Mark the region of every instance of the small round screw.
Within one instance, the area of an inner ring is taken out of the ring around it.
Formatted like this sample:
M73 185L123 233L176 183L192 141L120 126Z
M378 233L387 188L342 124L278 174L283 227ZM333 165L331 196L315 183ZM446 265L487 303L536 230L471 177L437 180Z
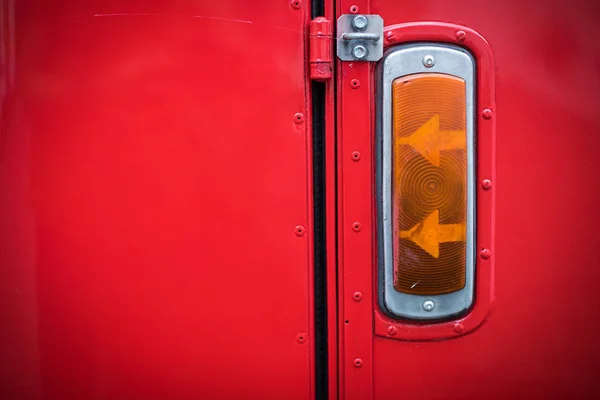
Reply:
M360 81L357 79L352 79L350 83L350 86L354 89L356 89L360 87Z
M358 6L354 5L353 5L349 8L349 12L352 14L356 14L360 11L359 10Z
M296 338L297 342L301 343L305 343L307 340L307 334L305 333L301 333L296 336Z
M423 303L423 309L428 312L432 312L435 307L435 303L433 301L429 300L428 300Z
M360 152L356 151L354 151L351 156L352 160L355 161L359 161L361 157L361 156Z
M368 51L366 47L362 45L356 45L352 50L352 55L357 59L361 60L366 58L368 53Z
M459 41L464 41L466 36L466 35L465 31L460 30L456 32L456 39Z
M434 66L435 62L435 60L433 56L431 55L426 55L423 59L423 65L428 68L430 68Z
M359 302L361 301L363 296L361 292L355 292L352 296L353 300L357 302Z
M481 185L484 190L487 190L491 189L492 185L492 182L488 179L484 179L481 183Z
M492 110L490 109L484 109L482 112L482 117L487 120L491 119L493 114Z
M454 332L457 333L462 333L464 330L464 325L461 323L456 323L453 328Z
M480 257L484 260L488 260L491 256L491 251L488 249L482 249L480 253Z
M302 1L300 0L292 0L291 2L291 6L295 9L300 9L302 5Z
M368 18L363 15L358 15L352 19L352 26L357 30L365 30L368 25Z
M358 368L362 367L363 363L362 359L358 358L355 358L353 362L354 366L357 368Z
M352 227L353 231L358 232L360 232L362 229L362 224L360 222L356 222L352 224Z
M300 124L304 122L304 115L301 113L296 113L294 116L294 121L296 124Z
M387 330L388 335L392 336L396 335L397 331L397 328L394 326L389 326Z
M299 225L295 227L295 234L300 237L304 235L305 231L305 228L303 226Z

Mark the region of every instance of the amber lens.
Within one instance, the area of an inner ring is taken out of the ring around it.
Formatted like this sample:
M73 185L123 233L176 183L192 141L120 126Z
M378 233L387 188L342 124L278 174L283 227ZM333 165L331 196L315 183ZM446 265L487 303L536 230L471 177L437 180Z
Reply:
M466 89L464 80L450 75L427 73L404 76L393 81L393 194L395 278L395 289L404 293L422 295L435 295L453 292L464 288L466 280L466 229L467 181L466 120Z

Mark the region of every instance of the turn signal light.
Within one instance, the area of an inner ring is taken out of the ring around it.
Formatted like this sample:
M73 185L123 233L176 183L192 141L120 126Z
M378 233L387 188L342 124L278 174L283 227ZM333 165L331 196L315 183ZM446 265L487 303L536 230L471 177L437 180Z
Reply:
M466 89L465 81L459 77L437 73L418 73L394 79L392 86L392 102L393 124L392 201L394 257L394 287L399 292L418 295L436 295L454 292L464 288L466 283L467 167Z

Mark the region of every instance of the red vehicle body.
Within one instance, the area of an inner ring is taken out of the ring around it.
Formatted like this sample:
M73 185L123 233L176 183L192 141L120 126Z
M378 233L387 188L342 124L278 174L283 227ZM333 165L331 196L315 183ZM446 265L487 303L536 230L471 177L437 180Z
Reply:
M2 107L0 145L0 399L514 399L596 399L600 394L600 243L598 239L600 148L600 7L596 1L436 0L215 1L1 0L0 86ZM385 48L416 42L452 43L469 49L477 59L477 225L476 298L473 310L458 319L424 325L399 322L381 311L377 298L378 252L375 151L377 62L344 62L335 57L335 22L342 14L377 14L384 20Z

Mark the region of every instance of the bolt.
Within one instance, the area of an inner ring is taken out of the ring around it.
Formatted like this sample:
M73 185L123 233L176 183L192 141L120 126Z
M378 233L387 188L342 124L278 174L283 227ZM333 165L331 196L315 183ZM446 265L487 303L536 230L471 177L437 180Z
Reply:
M493 114L491 109L484 109L482 112L482 117L487 120L491 119Z
M460 30L456 32L456 39L459 41L464 41L466 36L466 33L464 31Z
M360 302L361 301L363 296L361 292L355 292L352 297L353 297L353 298L356 302Z
M355 89L359 88L360 86L360 81L357 79L352 79L350 83L352 88Z
M362 367L363 363L362 359L358 358L355 358L353 362L354 366L357 368L358 368Z
M481 184L481 185L484 190L488 190L491 189L492 185L491 181L488 179L484 179Z
M353 231L358 232L360 232L362 230L362 226L361 223L357 222L355 222L352 226Z
M435 62L435 60L433 56L431 55L426 55L423 59L423 65L428 68L430 68L434 66Z
M480 253L480 257L484 260L488 260L491 256L491 251L488 249L482 249Z
M388 335L393 336L397 333L397 328L394 326L389 326L387 330L388 334Z
M453 328L454 332L459 333L463 332L464 330L464 325L461 323L456 323Z
M368 18L363 15L358 15L352 19L352 26L357 30L365 30L368 25Z
M300 237L304 235L305 229L303 226L299 225L295 227L295 234Z
M361 157L361 156L360 152L356 151L355 150L352 154L352 160L355 161L359 161Z
M423 309L428 312L432 312L435 307L435 303L433 301L429 300L428 300L423 303Z
M366 58L367 57L368 51L366 47L362 45L356 45L352 50L352 55L357 59L361 60Z

